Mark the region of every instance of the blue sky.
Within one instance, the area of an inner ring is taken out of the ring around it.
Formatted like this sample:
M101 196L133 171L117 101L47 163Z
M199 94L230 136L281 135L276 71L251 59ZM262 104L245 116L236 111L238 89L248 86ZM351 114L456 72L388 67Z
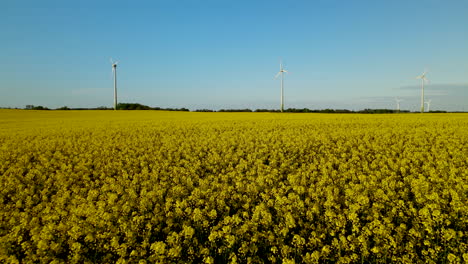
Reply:
M312 1L231 1L225 0L141 1L38 1L3 0L0 6L0 107L23 107L27 104L40 105L54 108L66 105L70 107L84 107L113 106L113 96L110 57L120 61L118 66L119 102L139 102L151 106L219 109L224 108L279 108L280 84L274 77L278 70L280 56L290 73L285 78L285 107L332 108L362 109L367 108L395 108L394 96L402 97L401 109L418 110L420 102L420 82L414 78L427 68L430 82L426 87L427 99L432 99L431 109L468 111L468 1L417 0L409 1L392 0L356 1L334 0Z

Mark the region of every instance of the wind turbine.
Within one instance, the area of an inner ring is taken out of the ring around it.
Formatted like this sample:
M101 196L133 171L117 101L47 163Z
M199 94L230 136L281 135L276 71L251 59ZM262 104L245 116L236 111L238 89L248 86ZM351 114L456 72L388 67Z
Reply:
M285 111L284 110L284 79L283 75L284 73L288 73L288 71L284 70L283 65L281 59L280 62L280 70L275 77L276 80L280 74L281 76L281 112Z
M427 110L429 113L430 109L430 105L432 100L430 99L424 103L428 104L427 105Z
M426 79L427 70L426 69L422 75L416 77L416 79L421 79L421 88L422 86L421 95L421 113L425 112L424 111L424 83L427 83L428 81L427 77Z
M115 61L115 63L111 57L110 60L112 66L112 70L114 81L114 110L117 110L117 74L116 72L118 61Z
M399 114L400 110L400 102L404 100L397 98L395 98L395 100L397 104L397 111Z

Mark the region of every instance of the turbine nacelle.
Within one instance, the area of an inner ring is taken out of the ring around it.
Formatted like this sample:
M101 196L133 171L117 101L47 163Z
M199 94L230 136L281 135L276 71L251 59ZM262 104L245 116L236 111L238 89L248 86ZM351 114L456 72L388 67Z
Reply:
M427 83L428 82L430 81L426 78L427 71L424 71L424 73L416 77L416 79L421 79L422 81Z
M284 73L290 73L288 71L283 69L282 64L280 67L280 71L275 75L275 79L276 79L281 75Z
M111 59L110 57L110 61L113 68L116 68L118 63L120 62L118 61L113 61L112 57Z
M275 76L275 80L276 79L281 75L284 73L289 73L285 70L283 70L279 71Z

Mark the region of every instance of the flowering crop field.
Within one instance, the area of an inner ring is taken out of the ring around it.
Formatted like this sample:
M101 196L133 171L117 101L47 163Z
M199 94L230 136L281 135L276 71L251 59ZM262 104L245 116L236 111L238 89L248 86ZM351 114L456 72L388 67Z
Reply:
M384 115L334 114L230 113L205 113L149 111L50 111L0 110L0 262L11 263L388 263L468 263L468 202L468 114L394 114Z

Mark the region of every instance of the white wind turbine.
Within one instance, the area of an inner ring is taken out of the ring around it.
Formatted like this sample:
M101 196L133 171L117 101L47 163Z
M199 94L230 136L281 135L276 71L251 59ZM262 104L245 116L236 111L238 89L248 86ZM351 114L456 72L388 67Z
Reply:
M281 112L285 111L284 110L284 79L283 75L284 73L288 73L288 71L284 70L283 65L281 59L280 62L280 70L275 77L276 80L280 74L281 76Z
M428 104L427 105L427 110L429 113L430 109L430 105L432 100L430 99L424 103Z
M395 100L397 104L397 112L400 112L400 102L404 100L397 98L395 98Z
M416 77L416 79L421 79L421 88L422 86L421 95L421 113L425 112L424 111L424 84L428 82L428 79L426 77L427 71L426 69L422 75Z
M119 61L115 61L115 63L111 57L110 60L110 61L112 65L112 69L114 81L114 110L118 109L117 108L117 75L116 70L118 62Z

